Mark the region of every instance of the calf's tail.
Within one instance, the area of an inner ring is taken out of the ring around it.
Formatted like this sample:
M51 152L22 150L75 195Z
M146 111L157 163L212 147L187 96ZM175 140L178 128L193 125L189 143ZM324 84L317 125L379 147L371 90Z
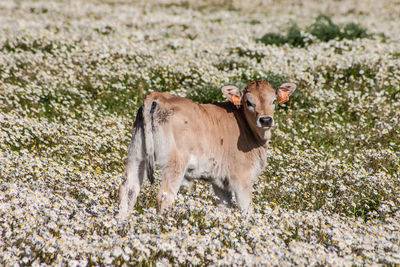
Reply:
M152 183L154 183L154 163L155 159L154 136L153 131L155 130L154 123L154 114L156 110L157 106L157 102L154 100L145 101L143 113L144 123L144 133L145 153L146 171L148 179Z

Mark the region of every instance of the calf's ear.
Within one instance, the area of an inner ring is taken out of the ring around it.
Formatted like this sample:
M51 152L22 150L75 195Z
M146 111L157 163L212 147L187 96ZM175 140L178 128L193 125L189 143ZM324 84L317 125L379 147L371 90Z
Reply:
M289 96L295 91L296 87L297 86L293 83L283 83L276 91L277 97L279 104L282 104L288 101L289 100Z
M225 97L235 105L238 106L242 105L241 104L242 92L237 87L230 85L226 86L223 86L221 90L224 96Z

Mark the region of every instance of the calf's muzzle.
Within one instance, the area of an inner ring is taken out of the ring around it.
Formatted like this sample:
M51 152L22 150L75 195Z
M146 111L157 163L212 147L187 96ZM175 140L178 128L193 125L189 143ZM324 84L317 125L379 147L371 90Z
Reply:
M262 116L258 117L258 122L257 124L261 127L272 127L274 123L274 121L272 117L270 116Z

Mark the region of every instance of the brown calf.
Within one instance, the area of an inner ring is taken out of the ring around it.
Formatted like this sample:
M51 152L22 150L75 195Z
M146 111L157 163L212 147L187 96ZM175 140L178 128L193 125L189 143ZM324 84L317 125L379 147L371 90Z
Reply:
M234 193L238 207L246 213L251 212L251 198L253 182L263 169L266 163L266 148L271 135L270 128L276 126L273 117L276 99L284 101L292 94L296 87L293 83L285 83L275 90L265 81L254 81L249 83L242 93L239 89L233 86L226 86L222 88L222 93L230 101L210 104L198 104L184 98L158 92L150 93L146 98L143 105L139 110L134 124L132 140L129 149L124 178L119 190L120 206L120 217L125 218L133 209L144 177L147 176L153 182L153 169L155 165L160 168L162 176L161 188L157 196L158 208L161 212L173 203L179 189L183 183L191 183L196 179L211 183L220 203L224 203L228 206L232 206L232 193Z

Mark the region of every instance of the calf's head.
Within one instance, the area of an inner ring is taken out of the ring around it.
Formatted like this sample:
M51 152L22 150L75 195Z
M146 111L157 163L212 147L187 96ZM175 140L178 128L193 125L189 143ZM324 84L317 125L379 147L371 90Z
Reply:
M262 80L260 81L251 81L242 92L236 86L224 86L221 90L224 96L235 105L239 108L242 107L246 119L253 132L262 140L266 140L270 137L267 136L271 127L275 126L275 122L273 118L275 107L277 101L281 104L287 101L289 97L296 89L296 85L292 83L285 83L274 90L268 82Z

